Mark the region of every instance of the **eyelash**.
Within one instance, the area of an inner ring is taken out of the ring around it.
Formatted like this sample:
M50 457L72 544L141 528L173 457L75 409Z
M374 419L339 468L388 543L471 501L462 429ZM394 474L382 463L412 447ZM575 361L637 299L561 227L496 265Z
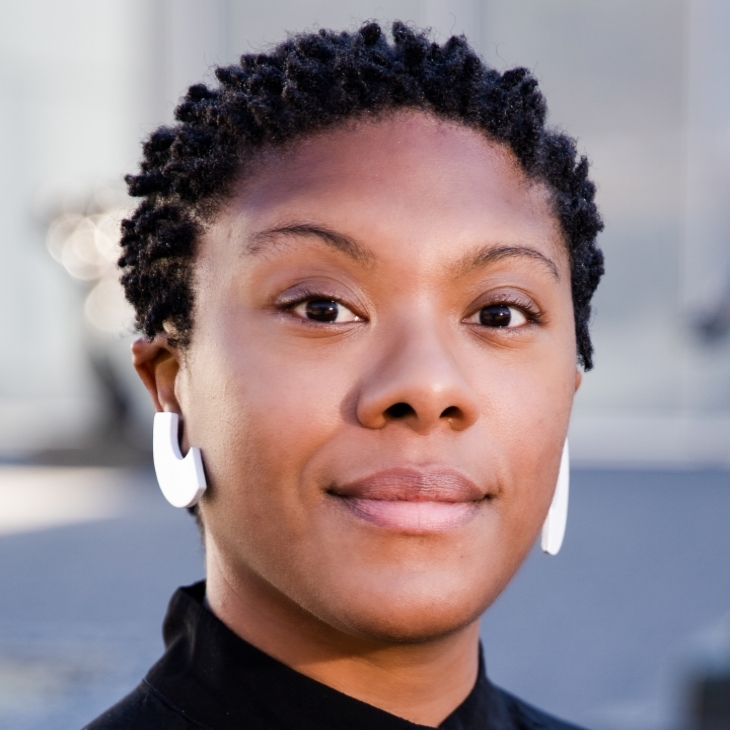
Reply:
M518 309L526 318L528 324L541 324L545 314L533 304L529 304L516 297L502 296L483 303L472 312L471 316L485 307L502 305ZM298 291L294 297L281 300L276 306L280 311L290 313L298 306L308 301L315 300L323 300L334 301L354 312L354 308L337 297L322 291L306 289ZM311 324L318 325L319 323L311 322ZM303 322L310 322L308 319Z
M347 304L338 297L322 291L308 290L298 290L291 299L285 298L277 303L277 308L282 311L286 312L290 312L298 306L308 301L319 300L333 301L353 311L355 311L352 305Z
M487 302L481 304L478 308L473 311L473 314L487 307L494 306L503 306L512 307L519 310L525 316L528 324L541 324L545 314L534 305L520 300L516 297L503 296L492 299Z

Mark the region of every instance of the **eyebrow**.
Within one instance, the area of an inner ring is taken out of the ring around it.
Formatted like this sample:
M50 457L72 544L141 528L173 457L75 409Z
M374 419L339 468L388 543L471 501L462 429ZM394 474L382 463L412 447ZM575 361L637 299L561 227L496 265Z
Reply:
M257 232L251 237L246 248L248 254L254 255L263 252L269 245L275 245L279 237L314 237L348 256L362 265L371 265L375 260L374 254L351 237L318 224L308 223L293 223ZM496 246L488 244L459 262L455 267L459 273L464 273L509 257L527 257L538 261L545 265L556 280L560 279L556 264L549 258L537 250L527 246Z
M525 257L538 261L545 265L556 280L560 279L558 269L554 261L539 251L527 246L500 246L488 245L479 249L475 254L469 255L456 265L456 270L460 273L465 273L506 258L513 258Z
M372 264L375 258L372 252L350 237L321 225L308 223L295 223L264 230L258 232L251 237L246 248L246 252L254 255L263 251L270 245L275 245L278 238L287 236L302 237L314 237L326 244L364 265Z

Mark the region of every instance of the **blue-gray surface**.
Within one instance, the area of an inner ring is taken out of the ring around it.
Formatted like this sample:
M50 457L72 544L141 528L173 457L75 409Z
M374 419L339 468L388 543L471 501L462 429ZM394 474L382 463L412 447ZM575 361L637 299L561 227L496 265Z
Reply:
M681 700L680 666L694 650L691 636L717 622L730 610L730 473L583 471L574 474L568 537L559 558L548 558L535 550L512 584L484 618L483 636L491 675L502 685L543 707L596 728L669 728L670 714ZM119 519L1 537L0 549L0 728L19 730L71 730L79 727L133 687L161 650L160 624L168 598L176 586L202 577L202 557L195 528L189 516L167 507L155 493L150 474L138 478L133 512Z

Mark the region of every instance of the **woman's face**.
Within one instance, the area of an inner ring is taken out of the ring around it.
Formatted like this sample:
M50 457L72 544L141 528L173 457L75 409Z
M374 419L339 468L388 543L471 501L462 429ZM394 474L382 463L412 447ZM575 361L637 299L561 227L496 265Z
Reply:
M256 580L282 600L349 634L382 641L422 641L442 636L472 622L500 593L532 546L550 504L578 376L568 256L544 187L528 181L509 152L468 128L410 112L317 135L262 160L203 235L196 264L194 336L173 387L185 422L185 443L201 447L210 488L201 504L209 560L235 591Z

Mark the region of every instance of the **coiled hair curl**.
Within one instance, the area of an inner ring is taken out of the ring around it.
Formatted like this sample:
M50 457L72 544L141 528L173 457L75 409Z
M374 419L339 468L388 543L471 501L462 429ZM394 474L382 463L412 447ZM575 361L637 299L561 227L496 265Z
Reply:
M595 186L588 178L588 160L577 153L574 139L545 127L547 106L534 77L523 67L501 73L486 66L463 37L452 37L442 45L432 42L427 33L396 22L389 41L379 24L370 22L354 32L321 31L293 35L267 53L242 55L239 64L215 69L218 86L193 85L175 111L176 125L157 128L145 143L140 174L125 177L130 195L143 198L132 216L122 223L121 281L136 312L137 326L149 338L167 330L170 343L183 348L190 343L193 325L192 269L202 222L209 220L236 180L245 173L245 162L265 147L280 146L345 121L401 109L419 110L465 125L510 148L529 177L548 186L570 257L578 358L585 369L591 369L593 349L589 333L591 299L603 272L603 255L595 240L604 226L594 201Z

